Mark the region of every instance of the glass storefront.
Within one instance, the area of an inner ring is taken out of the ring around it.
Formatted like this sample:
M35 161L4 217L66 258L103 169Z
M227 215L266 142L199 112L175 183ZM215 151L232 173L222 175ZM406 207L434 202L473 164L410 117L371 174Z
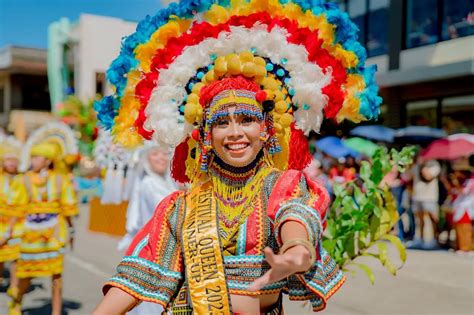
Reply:
M407 103L406 107L407 113L406 117L407 117L406 125L411 126L424 126L437 127L437 105L438 103L436 99L427 100L412 102Z
M438 112L437 108L438 104L438 100L434 99L412 102L408 102L406 105L406 125L428 126L437 128L442 127L448 134L461 133L474 133L474 121L472 118L474 107L474 96L470 95L465 96L459 96L440 99L441 105L441 120L438 119ZM438 126L438 121L441 122L442 126Z
M462 96L452 97L446 98L442 100L442 105L443 127L449 134L458 133L474 133L474 119L472 119L474 112L474 95L469 95L467 96Z

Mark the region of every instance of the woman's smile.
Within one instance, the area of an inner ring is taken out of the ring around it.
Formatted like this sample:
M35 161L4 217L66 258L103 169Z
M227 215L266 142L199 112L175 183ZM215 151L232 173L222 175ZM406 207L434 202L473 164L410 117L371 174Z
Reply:
M237 106L229 108L229 115L221 118L212 128L212 145L217 155L225 162L230 165L237 167L242 167L251 163L255 158L262 147L263 143L260 138L263 122L259 121L256 117L239 114L235 115L235 110Z
M240 142L236 143L229 143L224 145L225 149L229 151L232 154L237 154L242 153L251 145L247 142Z

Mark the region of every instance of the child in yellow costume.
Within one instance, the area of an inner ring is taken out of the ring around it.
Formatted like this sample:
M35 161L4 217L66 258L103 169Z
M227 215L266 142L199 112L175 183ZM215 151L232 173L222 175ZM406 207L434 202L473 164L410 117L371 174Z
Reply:
M21 299L28 288L32 278L51 276L53 284L52 301L52 315L60 314L62 306L62 282L63 260L65 246L72 241L74 233L72 217L78 214L77 202L75 193L69 177L64 173L67 153L63 137L45 137L42 142L35 144L30 143L28 156L30 161L31 169L14 181L9 200L9 204L13 207L19 209L25 213L24 233L21 240L20 255L17 265L17 275L19 282L17 293L10 306L10 314L21 314Z
M18 285L16 275L16 261L19 257L20 253L20 241L22 226L22 211L14 211L17 210L7 205L8 194L10 190L11 184L18 172L18 164L21 151L21 143L13 137L5 137L0 143L0 158L1 162L0 181L0 270L0 280L3 273L4 267L4 263L11 262L10 281L11 287L15 287ZM7 292L11 295L11 289Z

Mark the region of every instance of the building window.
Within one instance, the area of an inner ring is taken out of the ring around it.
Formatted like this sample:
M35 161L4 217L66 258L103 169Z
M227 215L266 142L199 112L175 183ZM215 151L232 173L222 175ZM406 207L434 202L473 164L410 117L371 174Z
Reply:
M329 2L333 2L338 4L340 10L345 11L347 11L347 0L329 0Z
M0 112L4 112L4 108L5 104L4 103L5 91L4 87L0 87Z
M358 36L359 41L362 45L366 46L366 26L367 0L352 0L347 2L347 10L350 17L353 22L358 26L359 30Z
M95 93L100 95L104 95L105 93L105 73L100 72L95 74Z
M421 1L417 0L407 0L406 13L406 33L405 48L412 48L431 44L474 34L474 0L425 0Z
M388 0L371 0L369 3L367 35L366 45L369 57L386 54L388 51L388 19L389 15L388 13L390 1Z
M474 133L474 121L472 120L472 116L474 105L474 95L467 95L465 96L461 96L446 98L442 100L442 105L443 127L449 134L458 133Z
M438 41L438 7L437 0L425 0L421 1L417 0L407 0L407 26L406 47L411 48L425 45L435 43Z
M51 111L51 104L48 87L48 79L46 75L13 74L11 77L12 95L11 93L12 102L11 109L19 109L47 111Z
M366 46L368 56L371 57L386 54L388 51L388 21L390 0L349 0L340 5L347 8L347 11L351 19L358 27L360 31L358 35L359 37L359 41L365 48Z
M424 126L437 127L437 107L438 101L433 99L434 100L428 100L412 102L407 103L406 107L407 111L407 125L412 126L410 125L417 126Z
M447 40L454 39L460 37L472 35L474 34L474 0L451 0L443 2L443 7L442 39Z

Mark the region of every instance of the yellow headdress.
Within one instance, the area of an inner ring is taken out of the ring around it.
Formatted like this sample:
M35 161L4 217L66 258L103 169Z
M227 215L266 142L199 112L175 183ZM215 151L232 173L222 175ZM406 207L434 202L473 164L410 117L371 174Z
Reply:
M11 158L11 157L19 159L22 151L22 145L16 138L12 136L8 136L0 140L0 159Z
M24 171L28 169L30 165L30 160L31 156L42 156L52 161L55 170L59 172L66 172L67 170L66 164L71 164L77 160L78 152L77 141L73 131L66 124L58 122L52 122L45 125L31 134L25 146L21 161L20 169Z
M30 152L30 156L41 156L46 158L50 160L54 160L57 157L62 155L62 151L60 147L56 144L48 141L48 140L45 141L40 143L33 146L32 147Z

